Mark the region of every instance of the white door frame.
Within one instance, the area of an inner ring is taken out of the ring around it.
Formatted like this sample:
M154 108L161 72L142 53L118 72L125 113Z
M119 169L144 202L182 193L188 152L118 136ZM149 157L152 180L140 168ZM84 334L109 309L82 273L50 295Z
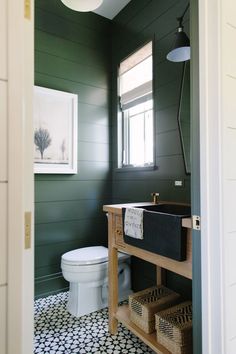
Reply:
M7 0L8 42L8 155L8 178L9 182L8 195L8 274L7 315L7 354L33 354L33 302L34 296L33 289L34 279L33 274L34 270L33 214L34 209L33 170L33 141L32 96L34 80L34 0ZM31 212L32 217L31 224L31 231L32 237L30 249L25 249L24 228L24 217L26 211Z
M8 326L8 353L25 354L32 354L33 350L33 260L34 246L33 241L29 250L24 250L24 213L29 210L32 214L32 236L33 234L33 160L32 95L34 68L33 59L34 47L33 42L34 28L33 1L27 0L8 0L8 69L9 77L8 104L9 130L8 173L9 180L8 203ZM221 116L221 92L220 59L221 39L220 32L221 24L220 20L221 0L199 0L199 48L200 70L200 128L201 192L201 228L202 250L202 301L203 321L202 325L203 343L202 354L224 354L224 308L222 292L223 284L223 249L222 236L223 232L222 207L222 168L221 131L222 127ZM27 20L24 16L25 2L31 3L31 18Z
M223 158L223 121L222 114L222 78L221 74L222 64L222 25L221 21L222 11L222 4L221 0L199 0L199 69L200 113L200 157L201 201L201 254L202 276L202 354L226 354L225 345L226 331L225 333L224 283L224 237L223 188L223 175L224 171Z

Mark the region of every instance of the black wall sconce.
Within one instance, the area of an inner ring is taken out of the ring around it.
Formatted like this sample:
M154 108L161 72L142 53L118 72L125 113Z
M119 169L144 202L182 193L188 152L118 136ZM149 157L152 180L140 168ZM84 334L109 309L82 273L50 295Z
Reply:
M184 31L183 30L184 28L183 23L183 19L190 5L189 6L189 2L181 17L178 17L177 20L179 23L177 30L176 34L175 32L176 37L173 46L171 50L167 55L167 59L170 61L175 62L182 62L186 61L190 59L190 41L188 37Z

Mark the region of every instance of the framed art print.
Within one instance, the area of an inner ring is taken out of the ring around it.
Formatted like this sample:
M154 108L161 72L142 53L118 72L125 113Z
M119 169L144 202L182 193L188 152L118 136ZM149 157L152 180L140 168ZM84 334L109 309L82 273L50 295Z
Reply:
M77 173L77 130L78 112L77 107L78 95L37 86L35 86L34 97L34 173L61 174L73 174Z

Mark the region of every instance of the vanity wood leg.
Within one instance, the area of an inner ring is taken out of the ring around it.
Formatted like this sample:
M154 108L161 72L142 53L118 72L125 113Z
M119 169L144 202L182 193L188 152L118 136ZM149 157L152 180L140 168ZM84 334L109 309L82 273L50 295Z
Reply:
M109 247L109 253L108 276L109 279L108 282L109 293L108 297L109 313L109 330L111 334L116 334L118 322L115 316L118 306L118 254L117 249L113 246L114 240L113 235L114 237L112 230L112 225L114 225L112 222L113 215L109 214L108 219L109 241L108 239Z
M156 284L159 285L166 285L166 270L160 267L161 266L156 266Z

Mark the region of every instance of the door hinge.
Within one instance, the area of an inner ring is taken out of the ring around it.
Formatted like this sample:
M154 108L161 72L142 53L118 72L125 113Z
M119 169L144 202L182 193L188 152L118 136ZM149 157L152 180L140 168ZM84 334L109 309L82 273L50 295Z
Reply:
M31 212L25 212L25 249L30 249L31 247Z
M31 0L24 0L24 17L29 20L31 19Z
M192 218L192 228L195 230L201 230L201 226L200 222L201 222L200 216L196 215L193 215Z

